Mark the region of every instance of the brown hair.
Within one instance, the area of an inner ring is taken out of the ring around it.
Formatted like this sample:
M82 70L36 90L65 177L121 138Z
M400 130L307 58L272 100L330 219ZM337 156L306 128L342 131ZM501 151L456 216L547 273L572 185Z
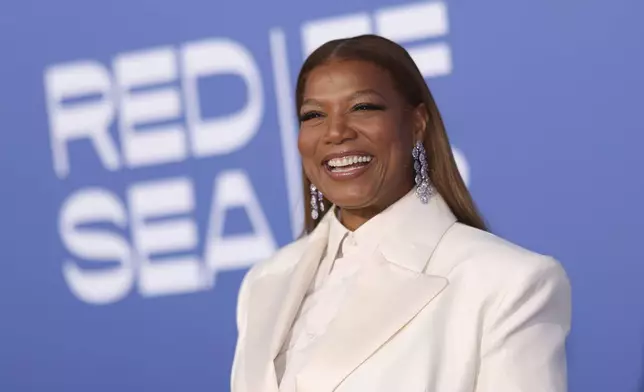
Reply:
M487 230L486 225L478 211L457 167L439 110L425 81L412 58L404 48L392 41L376 35L362 35L360 36L330 41L315 50L305 61L298 76L296 90L296 111L300 113L306 81L310 72L318 66L333 60L358 60L370 62L388 71L399 91L410 105L416 106L422 103L427 109L429 118L425 135L424 145L427 152L430 178L437 191L445 200L459 222L483 230ZM302 172L305 216L304 232L309 234L317 225L318 220L313 220L309 214L310 183L304 172ZM329 211L330 203L325 200L325 211Z

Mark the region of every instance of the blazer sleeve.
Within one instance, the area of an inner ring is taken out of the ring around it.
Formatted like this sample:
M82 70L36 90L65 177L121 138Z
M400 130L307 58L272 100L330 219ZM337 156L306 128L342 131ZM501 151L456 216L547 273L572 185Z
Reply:
M570 329L571 307L571 291L569 281L562 267L554 259L543 257L535 266L508 285L493 308L487 316L481 343L481 352L479 372L475 392L567 392L567 369L565 347L565 341Z

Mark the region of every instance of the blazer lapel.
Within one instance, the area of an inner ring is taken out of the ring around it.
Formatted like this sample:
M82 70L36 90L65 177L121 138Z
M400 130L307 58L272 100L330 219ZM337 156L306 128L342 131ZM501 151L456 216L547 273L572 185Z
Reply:
M304 253L296 264L285 271L277 273L269 273L257 280L252 287L249 298L248 313L248 330L245 345L245 360L244 370L248 392L278 392L278 385L273 362L279 351L295 317L304 296L312 281L326 246L328 231L327 221L323 220L310 236Z
M311 360L298 378L298 392L331 392L354 370L384 344L447 286L447 280L442 277L424 275L407 270L380 259L362 272L357 281L353 291L325 335L319 342L312 355Z
M403 227L394 228L391 235L382 244L365 267L358 275L342 307L322 338L318 341L307 365L297 377L298 392L330 392L408 323L449 284L445 277L425 274L424 271L439 240L456 220L441 197L436 195L428 205L419 205L407 218Z

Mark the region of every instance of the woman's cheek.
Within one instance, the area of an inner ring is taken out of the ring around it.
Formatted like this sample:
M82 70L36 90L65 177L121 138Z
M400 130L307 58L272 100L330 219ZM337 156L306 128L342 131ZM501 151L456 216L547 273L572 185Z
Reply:
M298 138L298 149L304 164L314 161L316 150L316 146L318 142L318 138L316 137L315 133L310 130L305 129L301 129Z
M313 171L314 167L312 161L311 161L307 159L303 159L303 162L304 172L306 176L310 181L315 183L317 181L317 177L315 172Z
M297 143L298 151L303 158L306 154L306 148L307 150L306 141L306 135L304 134L302 129L299 130Z

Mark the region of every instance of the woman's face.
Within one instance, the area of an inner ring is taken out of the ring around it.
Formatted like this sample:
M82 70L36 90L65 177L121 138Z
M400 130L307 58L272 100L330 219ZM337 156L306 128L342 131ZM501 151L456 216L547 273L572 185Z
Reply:
M369 62L359 61L333 61L314 68L309 74L304 88L302 106L300 110L300 130L298 144L305 172L310 181L320 189L328 200L342 208L351 209L373 208L384 209L408 192L413 187L413 161L411 155L414 142L423 138L427 117L424 106L410 107L396 88L388 72Z

